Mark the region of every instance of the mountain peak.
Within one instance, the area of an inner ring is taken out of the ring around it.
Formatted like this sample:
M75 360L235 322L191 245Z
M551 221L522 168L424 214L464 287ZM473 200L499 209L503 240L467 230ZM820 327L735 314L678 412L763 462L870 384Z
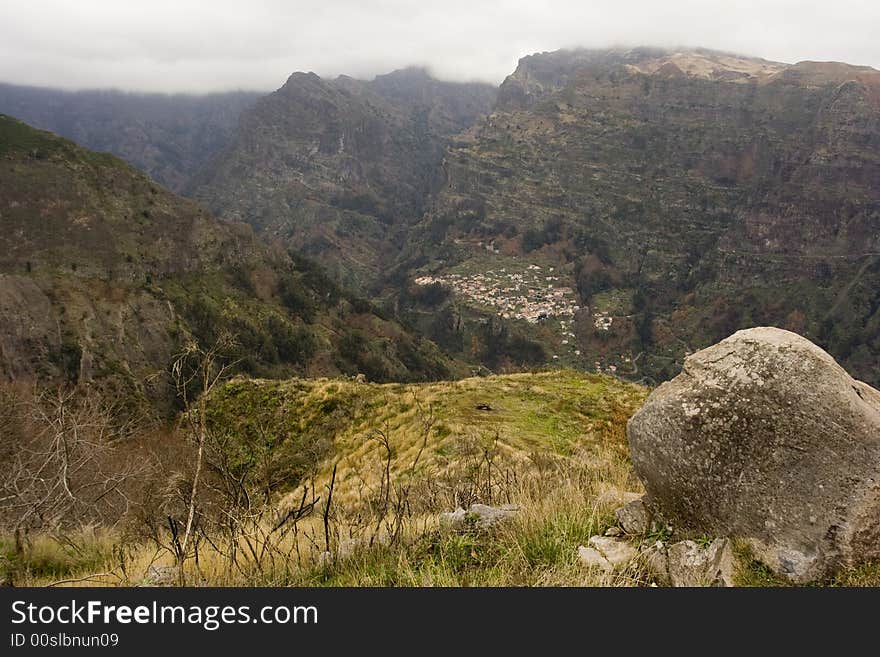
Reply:
M742 81L765 80L788 68L788 64L704 49L679 49L674 51L668 51L662 55L646 58L636 63L626 65L633 71L651 75L658 74L663 75L673 67L681 72L682 76L709 80Z
M416 81L417 80L435 80L428 68L424 66L413 65L394 70L388 73L375 76L374 81L395 79Z

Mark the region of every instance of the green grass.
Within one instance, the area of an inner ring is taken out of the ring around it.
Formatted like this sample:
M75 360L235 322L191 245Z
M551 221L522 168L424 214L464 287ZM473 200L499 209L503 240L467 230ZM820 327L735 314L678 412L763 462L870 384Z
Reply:
M5 156L15 154L35 153L39 156L41 152L45 158L60 146L70 143L47 132L35 130L24 123L6 115L0 114L0 154ZM67 149L72 152L72 147Z
M60 532L56 534L39 534L25 539L21 553L16 551L13 538L7 535L0 537L0 580L11 578L19 585L35 582L47 583L68 578L75 578L90 573L112 569L117 547L110 532L88 528L73 532Z
M748 587L785 587L796 586L774 573L770 568L754 558L751 549L743 541L734 541L734 551L739 567L735 582L737 586ZM818 582L814 582L806 586L843 587L880 587L880 560L842 568L837 574Z
M209 421L240 443L252 442L258 430L279 437L279 449L305 449L319 445L324 459L319 468L319 481L328 476L330 465L338 462L341 482L351 478L373 481L377 473L363 466L377 460L381 451L374 438L377 429L387 434L393 451L392 471L399 476L414 459L422 441L427 420L431 425L421 464L444 472L456 468L468 453L475 459L487 450L497 454L500 463L511 465L527 459L531 453L568 457L581 450L611 444L625 452L625 421L642 403L648 390L610 378L568 370L478 378L428 384L365 384L343 379L271 381L237 379L213 394L208 402ZM332 436L332 446L321 443ZM491 410L479 410L485 403Z

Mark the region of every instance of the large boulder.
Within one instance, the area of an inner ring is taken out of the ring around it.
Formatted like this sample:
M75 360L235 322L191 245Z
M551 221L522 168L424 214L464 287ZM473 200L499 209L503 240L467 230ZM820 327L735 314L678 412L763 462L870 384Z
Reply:
M776 572L796 582L808 582L830 574L842 565L880 558L880 392L850 377L826 352L797 334L774 328L761 327L742 331L687 358L681 374L657 388L628 423L627 432L635 469L646 489L648 505L683 535L745 538L758 558Z

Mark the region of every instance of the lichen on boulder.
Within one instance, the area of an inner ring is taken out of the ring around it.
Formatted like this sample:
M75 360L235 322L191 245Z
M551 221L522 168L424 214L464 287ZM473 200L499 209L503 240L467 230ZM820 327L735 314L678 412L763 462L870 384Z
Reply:
M628 423L627 432L635 469L646 489L650 509L671 523L679 535L695 537L704 535L745 539L756 556L775 572L795 582L808 582L833 574L842 566L880 558L880 392L850 377L824 350L797 334L775 328L761 327L742 331L687 358L681 374L657 388Z

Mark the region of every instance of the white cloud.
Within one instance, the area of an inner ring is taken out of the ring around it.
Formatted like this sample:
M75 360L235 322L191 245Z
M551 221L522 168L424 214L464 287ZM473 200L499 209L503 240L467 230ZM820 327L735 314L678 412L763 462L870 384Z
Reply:
M342 73L366 77L411 64L428 65L439 77L500 82L524 54L563 47L624 45L699 46L740 52L782 61L835 60L880 67L880 2L864 0L842 0L822 3L785 0L706 2L694 0L593 0L507 1L451 0L441 3L394 0L247 0L150 0L0 0L0 81L71 88L98 87L167 91L201 91L237 88L275 89L295 70L314 71L327 77Z

